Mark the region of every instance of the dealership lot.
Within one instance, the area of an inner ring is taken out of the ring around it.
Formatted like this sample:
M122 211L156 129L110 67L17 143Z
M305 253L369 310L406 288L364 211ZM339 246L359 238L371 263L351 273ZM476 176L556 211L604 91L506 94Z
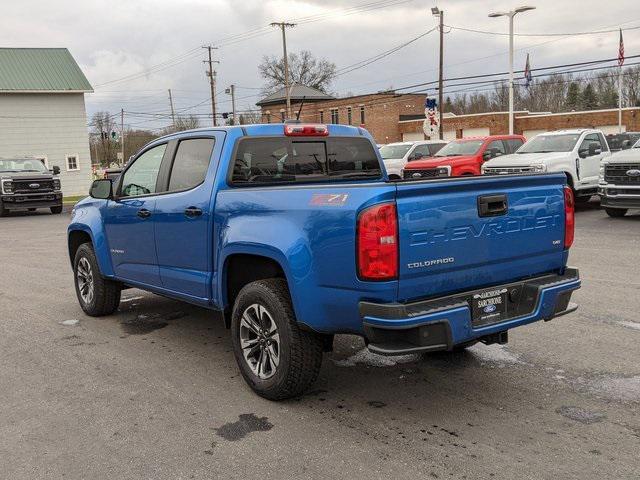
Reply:
M640 470L640 282L637 275L640 262L640 214L612 220L592 204L577 211L576 239L569 262L580 269L584 287L573 298L581 307L575 314L512 331L507 347L478 345L466 353L396 358L377 357L367 353L359 338L339 337L313 390L302 398L277 404L255 396L239 376L226 329L211 312L134 290L124 291L120 312L103 320L84 316L76 301L66 249L67 216L23 215L0 219L1 266L0 271L0 412L0 470L6 478L245 478L260 475L264 478L557 478L637 478Z

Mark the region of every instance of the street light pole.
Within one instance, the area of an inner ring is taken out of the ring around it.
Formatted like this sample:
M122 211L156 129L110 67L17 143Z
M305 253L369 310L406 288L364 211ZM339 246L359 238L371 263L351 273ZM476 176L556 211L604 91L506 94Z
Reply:
M509 87L508 85L509 93L509 134L514 134L514 53L514 18L516 14L535 9L537 7L529 6L522 6L508 12L498 12L490 13L488 16L492 18L507 16L509 17Z
M438 122L439 138L441 141L443 138L443 69L443 49L444 31L443 33L444 22L443 17L445 12L434 6L431 11L434 16L439 17L439 39L440 43L439 48L439 79L438 83L439 85L438 104L439 118Z

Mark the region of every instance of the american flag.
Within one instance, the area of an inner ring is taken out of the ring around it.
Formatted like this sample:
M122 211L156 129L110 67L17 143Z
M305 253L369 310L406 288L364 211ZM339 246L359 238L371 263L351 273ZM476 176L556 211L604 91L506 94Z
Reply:
M624 45L622 31L620 28L619 50L618 55L618 65L621 67L624 63L625 58L624 55Z
M532 76L530 66L529 58L529 54L527 54L527 55L524 73L525 83L525 87L529 87L532 81Z

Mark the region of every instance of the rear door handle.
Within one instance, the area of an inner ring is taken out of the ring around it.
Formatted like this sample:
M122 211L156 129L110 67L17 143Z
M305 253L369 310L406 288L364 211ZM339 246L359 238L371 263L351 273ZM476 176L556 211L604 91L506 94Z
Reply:
M478 213L480 217L489 217L505 215L508 210L507 194L497 194L493 195L479 196L477 199Z
M143 219L149 218L151 216L151 212L149 210L142 208L144 209L140 209L137 213L137 216Z
M197 217L202 215L202 210L198 208L194 207L189 207L184 212L187 217L192 218Z

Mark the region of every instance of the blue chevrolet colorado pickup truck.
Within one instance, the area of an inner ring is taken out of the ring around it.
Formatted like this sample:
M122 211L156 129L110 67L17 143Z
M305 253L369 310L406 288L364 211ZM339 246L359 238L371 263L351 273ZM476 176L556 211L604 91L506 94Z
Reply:
M334 334L347 333L363 336L371 352L388 355L461 349L477 342L505 343L508 329L565 314L577 308L569 298L581 286L577 270L565 266L574 231L574 200L564 174L448 178L390 182L372 137L363 128L286 123L193 130L166 136L149 143L127 166L116 182L106 178L93 183L90 196L75 206L68 230L68 246L79 303L88 316L111 315L119 306L121 289L134 287L222 312L231 333L235 356L243 377L256 393L272 400L300 395L318 376L324 351L330 351Z

